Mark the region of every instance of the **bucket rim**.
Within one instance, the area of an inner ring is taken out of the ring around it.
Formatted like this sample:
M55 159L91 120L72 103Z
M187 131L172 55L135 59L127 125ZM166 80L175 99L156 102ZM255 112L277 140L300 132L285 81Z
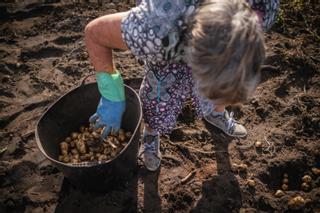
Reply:
M42 144L40 141L39 132L38 130L40 121L41 121L51 108L63 98L75 90L81 87L90 86L88 85L98 84L95 82L90 82L92 83L81 84L78 86L74 87L69 90L65 94L61 96L55 101L51 104L49 106L42 114L38 120L36 124L35 133L35 137L37 145L40 151L46 158L52 162L65 166L72 168L76 168L77 167L82 168L86 167L87 168L96 166L110 163L111 162L120 156L127 148L131 143L133 139L133 136L136 135L137 131L139 130L142 118L142 107L138 107L140 112L138 123L135 128L133 134L132 132L132 136L124 148L114 157L113 158L106 161L100 162L102 161L92 162L86 162L74 164L70 163L65 163L55 159L49 156L43 148ZM141 101L139 95L134 89L129 86L125 84L123 85L130 90L135 94L138 99L140 106L141 106Z

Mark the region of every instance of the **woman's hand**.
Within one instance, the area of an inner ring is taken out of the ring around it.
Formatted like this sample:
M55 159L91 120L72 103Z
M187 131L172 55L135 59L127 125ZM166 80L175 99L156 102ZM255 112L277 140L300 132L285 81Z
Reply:
M94 129L97 129L103 127L104 129L101 136L102 139L105 139L111 131L114 132L118 132L121 126L121 122L123 114L125 110L125 101L116 101L118 102L110 101L108 100L103 97L101 97L96 113L90 117L89 122L94 124Z

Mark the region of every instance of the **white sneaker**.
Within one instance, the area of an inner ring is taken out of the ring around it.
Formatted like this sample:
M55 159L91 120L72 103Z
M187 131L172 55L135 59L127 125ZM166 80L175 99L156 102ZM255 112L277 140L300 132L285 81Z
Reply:
M225 133L230 136L235 137L245 137L247 134L247 132L244 126L240 124L235 120L233 118L233 112L230 113L230 115L226 109L223 113L212 112L204 117L205 120L216 127L220 129Z
M140 156L143 155L143 159L145 167L150 171L156 171L159 167L161 162L160 143L160 139L159 135L154 135L156 136L150 135L145 135L144 133L143 138L144 145L143 143L143 149L140 153Z

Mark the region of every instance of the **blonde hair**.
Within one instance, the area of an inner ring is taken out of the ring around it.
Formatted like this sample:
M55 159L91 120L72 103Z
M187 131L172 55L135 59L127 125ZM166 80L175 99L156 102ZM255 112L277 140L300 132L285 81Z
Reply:
M238 0L208 0L199 6L195 13L189 20L188 47L186 53L187 60L192 69L193 74L198 84L198 88L201 94L207 98L214 100L218 103L232 104L246 101L248 97L256 88L260 74L260 67L265 55L265 50L262 30L259 24L258 17L244 1Z

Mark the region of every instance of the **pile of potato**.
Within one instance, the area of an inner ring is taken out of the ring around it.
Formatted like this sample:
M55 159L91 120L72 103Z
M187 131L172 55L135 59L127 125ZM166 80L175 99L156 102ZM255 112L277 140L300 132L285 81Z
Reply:
M107 138L102 141L100 137L103 129L99 129L94 132L92 127L87 127L81 126L79 132L72 132L69 137L65 138L65 140L60 143L60 150L59 161L66 163L98 162L107 161L114 158L126 145L129 141L132 135L132 132L126 132L122 129L116 134L110 134Z

